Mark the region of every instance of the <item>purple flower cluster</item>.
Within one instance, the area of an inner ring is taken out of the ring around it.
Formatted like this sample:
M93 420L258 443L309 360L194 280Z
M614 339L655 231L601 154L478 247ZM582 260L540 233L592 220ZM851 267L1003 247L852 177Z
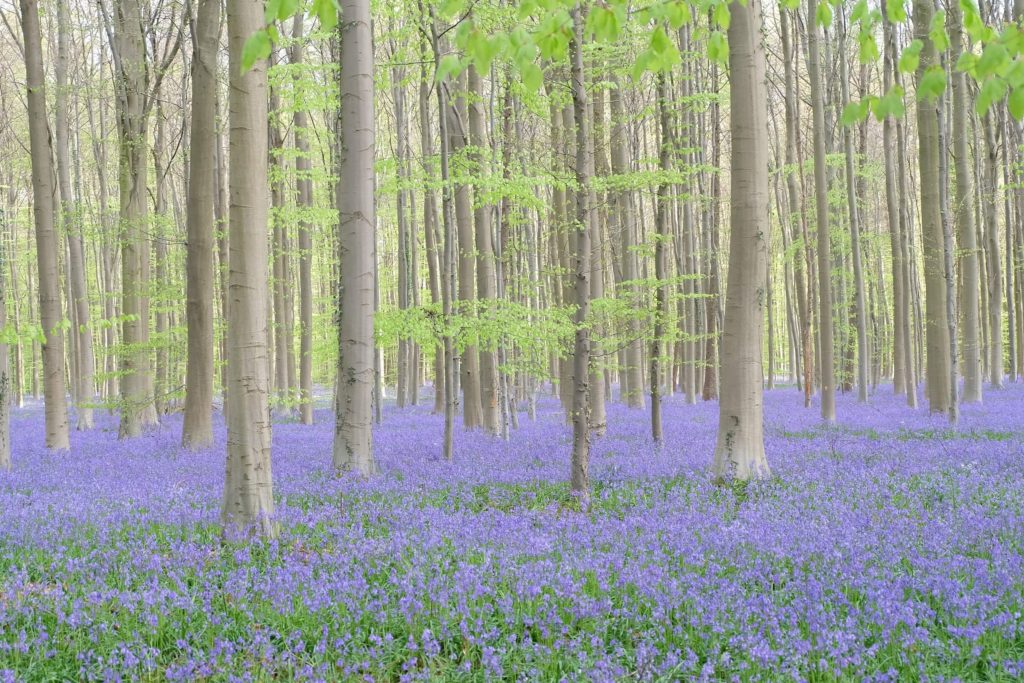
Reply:
M595 442L592 457L595 508L586 514L575 511L566 485L571 434L554 400L544 399L537 423L524 422L507 443L480 433L458 433L454 462L441 461L442 421L424 408L388 409L374 439L382 475L369 481L334 476L330 468L331 416L319 410L315 427L280 423L274 427L274 473L282 535L271 543L222 544L217 523L223 475L223 430L217 447L199 454L179 450L180 418L136 440L117 441L114 418L101 418L96 431L74 434L71 454L48 455L38 406L16 411L12 419L14 469L0 478L0 680L597 680L1013 680L1024 671L1024 387L986 394L985 406L965 406L959 430L881 389L866 406L840 396L838 425L825 426L792 389L766 395L767 450L775 478L746 486L715 488L707 475L716 429L717 405L665 401L665 446L656 449L647 438L647 413L609 404L609 435Z

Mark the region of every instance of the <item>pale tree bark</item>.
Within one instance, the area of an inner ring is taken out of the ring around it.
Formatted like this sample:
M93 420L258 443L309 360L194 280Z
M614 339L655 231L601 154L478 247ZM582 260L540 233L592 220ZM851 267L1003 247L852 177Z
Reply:
M410 304L410 245L411 237L408 223L407 190L406 186L408 182L406 149L408 142L408 130L406 116L404 77L404 67L394 65L391 70L391 85L395 122L395 157L397 186L395 201L398 245L397 250L397 299L399 310L406 311ZM415 386L415 379L411 377L411 342L403 336L398 339L397 347L396 378L396 403L398 408L404 408L407 402L411 386ZM392 58L398 52L392 43Z
M63 332L60 328L62 316L58 260L59 248L55 226L55 193L51 143L47 122L45 86L37 0L21 0L21 15L24 45L29 134L32 165L33 207L37 251L39 308L43 337L42 352L44 384L46 448L57 451L68 450L70 446L66 395Z
M823 419L830 422L836 420L835 401L836 381L834 363L833 316L831 278L831 256L825 138L825 108L821 68L822 61L820 53L821 33L816 19L818 0L808 0L807 20L808 24L808 71L813 119L814 176L816 213L818 277L818 306L821 397L821 414Z
M961 401L968 403L982 401L982 374L979 335L979 294L980 284L977 241L974 214L975 195L973 186L972 165L969 155L968 137L970 133L968 119L968 97L966 74L954 68L950 75L952 82L952 138L955 163L955 206L958 260L960 264L961 284L959 295L964 383ZM950 63L956 64L964 48L962 11L958 2L948 4L949 34L951 49Z
M625 283L625 293L634 308L640 307L641 288L636 285L639 271L638 259L635 247L636 233L636 220L633 194L629 189L623 188L614 191L614 209L619 221L621 245L622 279ZM625 366L622 376L622 393L628 407L642 409L644 405L642 347L639 321L631 318L628 329L629 338L625 351ZM631 171L630 151L627 144L626 119L623 102L623 86L613 74L614 87L610 91L610 108L612 132L610 142L610 157L612 173L619 177Z
M442 304L441 287L440 239L437 233L437 219L436 194L428 184L423 190L423 222L429 285L432 304ZM432 141L433 137L430 122L430 76L425 63L422 68L419 86L419 113L421 156L426 177L431 177L433 171L430 162L434 154ZM433 413L443 413L445 408L445 360L444 343L437 345L434 351L433 374L434 404Z
M337 302L340 307L338 373L333 461L336 469L354 471L366 477L377 471L372 448L372 397L374 369L374 340L373 335L375 226L374 169L375 139L372 30L369 0L341 0L339 77L340 99L337 148L339 155L339 179L335 190L339 216L340 274Z
M883 122L883 146L886 200L886 212L889 231L893 286L893 385L896 396L905 393L912 382L907 379L906 350L907 341L904 322L908 314L903 283L905 265L900 244L899 193L897 183L895 156L896 152L895 125L892 116L886 116ZM895 67L895 49L892 25L889 21L883 4L884 40L883 91L888 92L892 86Z
M298 232L299 270L299 325L300 329L298 386L299 392L299 417L302 424L309 425L313 424L312 375L312 335L313 313L312 276L312 226L308 217L304 215L299 219ZM301 107L296 107L293 116L293 124L296 153L296 204L304 210L310 210L313 205L312 162L307 138L308 118L306 111ZM290 61L294 66L303 63L303 13L298 11L293 22L293 45L291 49Z
M72 336L76 353L76 375L71 379L75 385L77 429L83 430L93 428L94 379L94 357L81 222L72 193L70 170L68 101L69 85L67 80L70 34L67 0L58 0L57 7L58 49L56 67L55 120L55 132L57 172L60 192L62 222L66 235L69 256L67 267L70 302L74 314Z
M728 30L730 75L731 147L730 175L731 189L729 265L722 344L720 416L712 474L716 480L763 478L770 475L764 449L762 344L764 312L760 290L764 285L770 219L768 127L768 100L761 0L748 0L744 5L735 0L730 6L731 22Z
M654 262L656 286L654 294L653 327L650 355L650 374L651 434L654 441L660 443L663 439L661 400L661 368L665 351L663 339L665 332L664 322L668 312L667 307L668 285L667 281L666 244L669 240L668 215L671 208L670 183L664 178L658 185L655 224ZM660 71L657 75L657 90L659 125L661 139L659 149L659 169L666 174L671 170L671 115L669 111L669 91L667 75Z
M186 240L186 308L187 330L186 381L182 444L185 448L203 449L213 443L212 420L214 361L213 295L215 290L214 263L215 150L218 143L215 128L216 115L217 55L221 29L220 0L200 0L194 30L194 41L191 68L192 87L191 132L187 197Z
M10 430L10 412L13 385L9 367L9 346L0 336L0 471L10 469L11 465ZM5 330L7 325L7 316L6 312L7 300L7 237L8 233L7 216L4 207L0 206L0 331Z
M998 148L992 111L984 113L982 120L985 143L985 154L983 174L984 185L983 194L987 274L987 282L989 305L990 344L989 349L989 380L992 388L999 389L1003 387L1004 368L1003 347L1003 323L1002 319L1003 291L996 205L998 192Z
M950 354L948 321L946 305L946 284L944 274L944 239L940 208L939 154L941 153L936 98L931 98L917 100L917 113L922 227L926 293L926 362L927 388L930 412L947 413L950 407ZM915 37L923 42L917 73L919 83L929 67L938 63L937 51L929 35L934 9L931 0L913 0L913 20Z
M495 259L491 233L491 205L483 201L480 181L489 171L486 152L488 148L484 110L484 96L482 80L474 67L468 68L468 91L472 98L468 109L469 129L469 142L474 151L473 171L477 180L473 219L475 233L476 275L476 297L485 307L493 304L496 297ZM499 434L501 430L502 415L500 409L499 381L495 350L480 348L479 353L479 373L481 418L484 429L493 434Z
M271 465L271 424L269 406L269 374L267 337L268 261L267 153L268 89L266 60L257 61L249 70L243 70L242 51L247 38L263 27L263 3L259 0L227 0L227 21L229 40L229 156L230 160L229 181L229 319L227 327L227 466L221 520L227 530L269 537L276 535Z
M856 357L858 402L868 402L869 367L870 349L868 345L868 329L867 308L861 250L860 225L860 212L863 208L858 206L856 187L856 169L852 130L850 126L843 126L843 136L846 178L846 189L851 237L851 252L854 275L856 336L857 340ZM845 47L846 39L846 19L844 14L840 20L842 22L839 52L841 96L843 107L849 103L849 72ZM845 11L840 7L841 14Z
M575 176L577 185L573 231L573 255L576 304L572 375L572 407L571 416L573 435L570 484L571 490L583 509L589 509L590 500L589 462L590 450L590 383L591 341L587 320L590 308L591 244L589 225L590 215L590 185L592 173L587 152L589 125L586 84L583 63L583 34L585 19L583 6L578 5L572 9L573 33L569 47L570 56L572 108L576 139Z

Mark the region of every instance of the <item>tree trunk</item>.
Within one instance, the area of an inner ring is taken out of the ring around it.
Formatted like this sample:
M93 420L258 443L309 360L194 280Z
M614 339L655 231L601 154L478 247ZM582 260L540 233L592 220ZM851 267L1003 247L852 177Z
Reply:
M23 30L29 131L32 166L33 204L37 252L39 309L43 335L42 354L43 358L46 448L57 451L68 450L70 446L66 398L63 332L60 327L62 316L58 260L59 248L54 222L55 217L52 151L47 121L44 72L37 0L21 0L22 26Z
M638 256L635 249L636 239L636 221L633 192L626 188L614 190L614 209L619 219L621 245L622 279L625 284L624 291L619 295L624 295L635 310L641 306L642 288L635 283L639 278ZM629 407L642 409L644 405L642 345L639 320L631 319L629 323L622 384L624 400ZM612 75L614 86L610 92L610 111L612 123L612 131L610 143L610 157L612 173L618 176L631 172L630 150L628 145L623 100L623 85Z
M651 434L654 441L660 443L663 439L663 430L661 408L661 366L665 352L663 340L665 332L664 322L668 312L667 307L668 289L666 261L666 244L669 240L668 225L668 213L670 209L670 183L664 178L658 185L655 224L654 264L655 270L655 303L653 312L654 320L650 357ZM657 75L657 92L660 135L659 158L659 169L666 174L671 171L671 115L669 111L669 90L666 73L660 71Z
M484 202L483 182L489 173L485 151L488 147L486 136L483 106L483 84L475 68L471 65L468 70L468 90L472 100L468 109L469 129L469 143L473 149L473 168L476 179L473 221L475 233L476 275L476 298L484 304L481 313L485 313L487 306L493 305L496 297L495 260L491 234L491 205ZM500 434L502 420L499 401L499 381L495 350L487 348L479 348L479 371L481 418L484 429L493 434Z
M769 227L769 198L768 101L761 0L748 0L745 4L735 1L730 5L731 22L728 30L730 74L731 148L732 152L730 164L731 198L729 266L722 345L720 414L713 468L715 480L762 478L770 474L764 450L762 344L764 313L760 290L764 285Z
M299 391L299 417L302 424L313 425L312 370L312 337L313 315L312 272L312 225L307 217L303 216L299 221L298 229L300 318L299 369L298 387ZM312 164L307 136L308 120L306 111L297 106L292 116L296 151L296 202L301 209L309 211L313 206ZM303 62L303 12L297 12L293 25L293 44L290 57L291 64L298 65Z
M9 470L11 466L10 427L10 411L13 387L9 371L9 346L4 340L0 338L0 471ZM6 329L7 323L6 308L7 304L7 282L6 278L8 251L6 242L8 233L7 214L4 207L0 206L0 329Z
M589 131L587 96L583 59L584 8L578 4L572 11L573 33L569 46L570 56L572 107L576 138L575 177L577 185L573 231L573 255L576 302L572 382L573 392L571 417L573 432L570 485L572 492L584 510L589 509L590 499L589 464L590 446L589 391L591 343L587 321L590 306L591 246L589 225L590 215L590 185L592 172L587 151Z
M968 145L968 96L966 75L955 68L951 73L953 106L952 121L953 152L955 159L955 178L956 184L955 205L957 236L957 251L959 258L961 278L959 305L961 320L964 386L961 401L966 402L980 402L982 398L982 375L979 336L979 270L974 211L975 200ZM963 36L962 13L959 3L950 3L948 11L951 52L950 62L956 64L963 50Z
M230 204L229 208L230 318L227 328L228 374L226 421L228 433L226 479L221 519L226 531L270 537L276 535L271 465L271 424L269 406L269 376L266 304L268 297L268 213L267 202L268 106L267 61L260 60L243 72L242 51L247 38L263 27L263 4L258 0L227 0L227 21L229 38Z
M187 448L200 449L208 447L213 443L212 418L214 363L213 294L215 290L213 258L214 254L215 152L217 141L215 126L216 117L217 57L221 29L220 0L200 0L196 21L191 73L192 83L191 140L187 194L186 297L187 342L185 404L182 433L182 445Z
M68 7L67 0L58 0L57 7L58 49L56 64L55 124L56 159L61 202L62 221L68 245L67 273L74 323L71 337L74 342L77 373L72 379L76 389L77 430L91 429L93 425L93 406L95 395L93 378L94 358L81 223L77 207L73 201L70 176L69 130L67 97L70 91L67 80L69 40Z
M918 99L917 108L922 229L925 271L926 303L927 387L930 412L946 413L950 406L950 359L943 248L944 239L940 208L939 154L943 152L940 148L937 102L934 97L927 99ZM913 20L915 37L923 42L917 73L918 83L932 64L938 64L937 51L929 35L934 10L931 0L913 0Z
M375 209L375 187L374 164L375 140L372 33L369 0L341 0L339 78L340 100L337 149L340 157L336 199L339 215L340 275L338 297L339 342L336 420L333 454L334 466L340 470L353 470L364 476L374 474L377 470L372 448L372 396L374 369L373 315L374 311Z
M833 323L831 276L831 258L825 138L826 134L820 48L821 37L817 19L818 0L808 0L807 20L808 24L808 70L813 121L814 174L816 213L818 276L818 307L821 391L821 416L829 423L836 420L835 399L836 383L834 361Z
M843 133L846 179L846 186L851 238L851 251L855 292L856 357L858 398L858 402L868 402L869 367L870 351L867 332L868 324L861 250L860 229L860 209L857 203L855 158L852 132L850 126L843 126ZM844 108L849 102L849 79L846 48L846 20L844 15L842 21L839 52L841 95Z

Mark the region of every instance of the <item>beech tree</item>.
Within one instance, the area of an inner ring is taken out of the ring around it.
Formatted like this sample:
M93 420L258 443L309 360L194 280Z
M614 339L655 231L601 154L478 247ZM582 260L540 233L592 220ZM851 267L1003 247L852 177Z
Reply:
M264 27L263 4L260 0L229 0L227 7L227 26L229 42L229 149L229 263L228 290L230 298L227 334L227 464L221 520L228 530L270 537L276 535L271 465L271 421L269 403L268 319L267 314L268 289L267 120L268 92L266 59L255 59L251 65L244 63L243 49L249 37Z

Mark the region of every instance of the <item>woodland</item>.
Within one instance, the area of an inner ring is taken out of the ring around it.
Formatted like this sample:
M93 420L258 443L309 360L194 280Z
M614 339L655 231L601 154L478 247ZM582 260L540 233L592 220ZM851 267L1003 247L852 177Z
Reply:
M919 681L1015 681L1024 677L1024 12L1019 0L0 0L0 681Z

